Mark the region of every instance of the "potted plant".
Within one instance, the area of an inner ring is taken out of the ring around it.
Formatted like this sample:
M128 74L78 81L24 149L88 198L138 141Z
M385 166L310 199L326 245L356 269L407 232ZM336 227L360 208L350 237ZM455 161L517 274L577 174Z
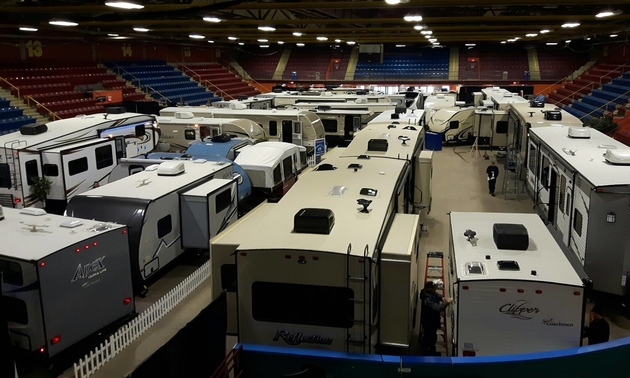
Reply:
M33 183L30 190L30 194L32 195L34 200L41 201L45 208L45 202L47 198L51 191L52 183L51 181L44 177L32 177L31 180Z

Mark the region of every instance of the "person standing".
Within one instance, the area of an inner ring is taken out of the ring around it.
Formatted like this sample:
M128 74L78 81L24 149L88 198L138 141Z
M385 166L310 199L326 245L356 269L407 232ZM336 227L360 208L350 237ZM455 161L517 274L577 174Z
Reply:
M421 322L422 330L420 343L421 351L421 355L426 356L438 356L441 354L436 351L437 331L441 325L441 314L450 304L452 300L449 298L444 298L438 293L436 293L436 284L432 281L427 281L420 293L421 305Z
M490 165L490 166L487 167L486 172L488 177L488 181L489 191L490 195L495 196L495 190L498 174L499 176L499 168L496 166L494 161L492 161Z
M583 337L588 338L588 345L593 345L609 341L610 328L608 323L604 318L602 308L599 306L594 306L590 313L590 324L588 327L584 327L583 332Z

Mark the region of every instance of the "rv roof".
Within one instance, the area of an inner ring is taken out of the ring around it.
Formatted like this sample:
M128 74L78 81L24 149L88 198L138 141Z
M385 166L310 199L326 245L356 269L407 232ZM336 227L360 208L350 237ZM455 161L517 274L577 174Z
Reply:
M534 214L457 212L450 212L451 236L453 240L453 249L458 276L461 281L494 280L510 280L539 281L570 285L583 286L580 278L538 215ZM501 250L496 247L493 238L493 227L494 223L506 223L521 224L525 226L529 235L529 247L526 251L510 250ZM467 275L465 271L465 264L471 262L483 262L486 275ZM516 271L499 270L496 263L500 260L513 260L518 262L520 270ZM469 229L475 231L477 240L474 247L463 234ZM531 273L532 269L536 271L535 277ZM490 259L485 259L488 254Z
M248 147L241 150L241 151L234 161L237 164L245 169L249 167L273 167L279 163L281 159L294 153L299 153L299 148L306 149L291 143L270 141L266 141Z
M186 152L186 153L196 157L201 157L205 155L217 155L223 157L227 157L230 150L235 146L241 144L246 145L250 145L252 144L251 140L243 138L233 138L229 141L225 142L213 142L210 140L202 140L196 141L190 144Z
M344 115L371 115L374 113L369 110L358 109L354 109L333 108L325 110L322 110L318 108L314 108L317 115L321 114ZM299 104L297 104L297 105L299 109ZM317 104L320 106L322 104ZM365 108L365 103L364 106Z
M48 131L37 135L22 135L19 131L12 133L0 136L0 146L5 146L10 147L10 142L15 141L16 139L27 143L26 146L22 143L21 148L29 148L44 142L55 140L60 143L64 142L64 136L71 134L74 136L68 140L71 140L87 136L96 135L95 130L86 130L84 134L78 135L74 134L79 130L86 129L102 124L104 128L114 126L119 120L123 120L137 116L146 118L150 118L150 116L135 113L107 114L107 119L103 118L106 113L99 113L90 115L60 120L47 123Z
M80 194L82 196L95 196L125 198L134 198L151 200L159 198L195 181L214 174L224 168L230 166L230 163L222 162L215 162L207 161L200 163L193 161L182 161L185 165L185 172L175 176L158 176L156 171L143 171Z
M362 255L365 245L369 246L370 256L374 251L374 247L382 232L386 216L390 207L399 176L407 164L404 160L384 159L363 160L343 158L330 158L325 161L337 167L335 170L313 171L303 174L290 190L259 224L258 228L249 233L238 250L263 250L274 249L307 250L346 254L349 243L353 246L351 254ZM330 209L334 213L335 223L330 235L299 233L293 232L294 216L302 208L319 208ZM361 206L356 203L360 197L374 200L369 207L369 213L360 213ZM374 198L358 194L362 188L378 189L378 195ZM348 165L352 163L364 164L356 173L350 171ZM336 187L346 188L341 196L331 195L331 191Z
M81 219L82 225L72 228L60 227L62 223L77 219L51 214L37 216L21 214L19 209L4 208L5 219L0 222L0 236L3 246L0 255L23 260L39 260L67 247L98 236L99 234L88 229L105 222ZM125 226L109 224L113 228L117 230ZM33 233L33 229L38 230Z
M51 153L58 153L72 149L78 148L82 148L90 145L106 143L108 139L91 138L77 142L60 145L56 145L52 148L42 150Z
M517 94L505 89L495 87L491 87L482 89L482 91L487 98L498 104L519 103L529 103L529 101Z
M417 149L421 148L424 138L424 134L421 126L414 126L417 131L403 129L406 125L402 124L390 129L387 128L390 123L373 125L372 122L355 134L352 142L345 150L341 156L346 157L352 157L362 155L396 158L400 158L409 160ZM368 151L368 142L372 139L388 139L388 147L387 151ZM399 136L405 136L411 138L403 144L402 140L398 140Z
M221 126L225 124L235 124L240 126L245 125L247 126L252 124L259 125L253 121L248 119L238 118L219 118L199 117L195 117L187 119L186 118L180 119L173 116L159 116L157 118L158 124L162 123L167 124L196 124L214 126Z
M234 116L231 118L238 118L244 115L265 115L288 116L297 116L309 112L308 110L290 109L285 110L269 109L240 109L218 108L204 106L194 107L168 107L160 110L160 116L173 116L175 112L184 111L191 112L196 116L202 116L207 115L212 116L213 114L220 115L229 115Z
M404 113L399 114L399 119L391 119L391 115L395 113L395 109L389 109L382 112L368 123L368 125L386 124L387 125L391 124L394 122L399 122L403 127L409 124L419 123L419 121L422 117L425 111L420 109L412 110L406 109Z
M607 149L630 152L630 148L598 131L591 128L591 137L587 139L568 138L569 127L552 127L533 128L529 132L538 137L569 165L571 166L596 187L618 185L630 185L630 166L613 165L607 162L603 156ZM568 155L565 150L575 151L575 156Z
M533 127L552 126L582 126L583 122L571 114L561 109L562 120L546 120L544 117L543 111L548 111L557 109L557 106L550 104L545 104L544 108L536 108L530 107L529 103L510 104L510 110L517 114L522 120L528 123Z

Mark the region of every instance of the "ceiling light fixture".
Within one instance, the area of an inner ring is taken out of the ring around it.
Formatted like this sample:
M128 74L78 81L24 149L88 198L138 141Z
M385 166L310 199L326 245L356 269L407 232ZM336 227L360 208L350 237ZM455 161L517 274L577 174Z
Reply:
M400 48L405 47L407 46L403 44L399 44L394 46L398 47L396 48Z
M427 40L430 42L435 42L438 40L435 38L431 38Z
M239 42L238 45L243 46L244 44L244 42Z
M421 34L426 35L431 35L432 33L432 31L430 30L425 30L421 31Z
M106 6L130 10L139 9L143 9L145 5L138 4L133 2L123 1L108 1L104 3Z
M565 41L567 44L571 42L571 40L567 40Z
M271 26L258 26L258 30L264 31L267 32L271 32L276 31L276 28Z
M198 34L190 34L189 37L193 39L205 39L205 36Z
M618 34L611 34L610 36L611 38L618 37Z
M427 39L430 39L434 37L430 35L429 35L427 35L423 36Z
M416 30L421 30L425 29L425 26L423 25L415 25L414 28Z
M465 44L465 46L469 47L473 47L477 45L474 43L467 43L469 44Z
M305 46L305 44L303 43L296 43L296 46L301 47Z
M303 33L299 32L293 32L293 34L292 32L293 36L299 37L304 35Z
M215 43L215 41L213 40L209 40L206 42L211 43Z
M559 44L556 42L547 42L546 45L549 46L554 46Z
M269 45L260 45L260 48L269 48Z
M440 43L438 42L432 42L432 45L440 45Z
M574 28L580 25L580 23L576 22L568 22L564 24L561 26L564 28Z
M203 17L203 21L215 23L217 23L221 22L221 19L217 17L213 16L205 16L207 17Z
M347 44L350 45L354 45L357 43L354 41L347 41Z
M120 34L110 33L106 35L110 36L108 37L118 37L119 35Z
M317 40L322 41L327 41L328 39L327 37L323 36L320 36L316 37Z
M268 39L257 39L258 42L264 43L268 42Z
M537 33L530 33L526 34L526 37L535 37L539 34Z
M134 27L133 30L139 32L149 32L150 30L146 28L140 27Z
M38 29L37 28L29 27L21 27L18 29L22 31L26 31L33 32L38 31Z
M553 31L548 29L544 29L540 31L541 34L545 34L550 32Z
M70 21L62 20L53 20L49 21L50 26L51 25L60 26L77 26L78 24L78 23Z
M228 38L227 36L228 40L232 40L233 41L238 40L238 38L233 36L228 36Z
M405 21L410 22L418 22L423 20L421 19L423 19L421 15L405 15L404 18Z
M506 41L502 41L499 43L503 44L506 44Z
M619 15L623 13L621 12L623 11L619 10L606 9L601 11L596 15L596 18L602 18Z
M277 42L279 45L283 45L284 43L284 41L279 41Z
M343 41L339 39L335 39L335 41L334 39L335 43L340 43Z

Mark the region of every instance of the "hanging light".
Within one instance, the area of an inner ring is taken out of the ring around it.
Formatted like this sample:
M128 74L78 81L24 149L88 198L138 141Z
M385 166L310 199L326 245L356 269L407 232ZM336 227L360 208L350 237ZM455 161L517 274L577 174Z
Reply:
M18 29L22 31L26 31L33 32L38 31L38 29L37 28L29 27L21 27Z
M258 26L258 30L264 31L267 32L271 32L276 31L276 28L271 26Z
M139 9L143 9L145 5L138 4L133 2L125 1L108 1L104 3L106 6L130 10Z
M604 9L597 14L596 13L596 18L602 18L619 15L623 13L621 10Z
M292 32L293 36L299 37L304 35L303 33L299 32L293 32L293 34Z
M221 19L215 16L205 16L207 17L203 17L203 21L215 23L217 23L221 22Z
M323 36L320 36L316 37L317 40L322 41L327 41L328 39L327 37Z
M63 27L70 26L77 26L78 24L78 23L70 21L64 20L60 20L54 19L50 21L49 22L50 25L61 26L65 26Z
M576 22L568 22L564 24L561 26L564 28L574 28L580 25L580 23Z
M405 21L410 22L418 22L423 20L421 19L423 19L421 15L405 15L404 18Z

